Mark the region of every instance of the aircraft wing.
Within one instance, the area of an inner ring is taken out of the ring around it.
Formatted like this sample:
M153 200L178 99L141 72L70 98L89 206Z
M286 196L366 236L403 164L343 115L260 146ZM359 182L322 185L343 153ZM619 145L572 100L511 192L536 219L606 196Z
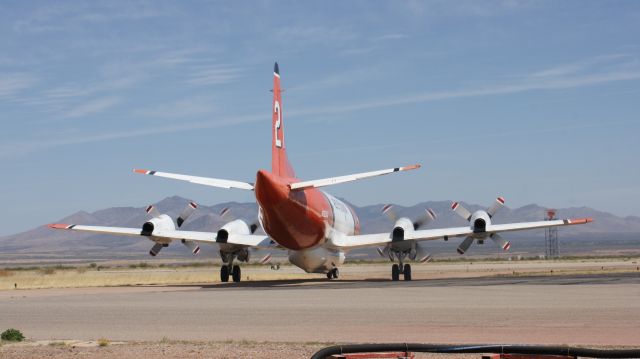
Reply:
M330 239L330 244L339 249L345 250L385 245L393 241L391 233L380 233L376 234L370 234L350 236L343 236L337 235ZM582 224L592 222L592 218L583 218L581 219L570 219L546 221L528 222L493 225L487 227L486 234L533 229ZM468 226L463 227L458 227L439 229L418 230L404 233L404 240L410 240L421 241L446 239L454 237L465 237L474 234L473 229Z
M156 171L139 169L132 170L136 173L161 177L185 181L197 184L228 189L232 188L248 190L253 190L254 186L252 183L230 180L221 179L186 175Z
M139 236L168 242L176 240L184 240L202 243L219 244L229 244L264 249L273 249L278 247L265 235L249 235L229 233L227 240L218 239L216 233L208 232L173 230L164 230L158 229L153 231L152 235L147 235L143 234L140 228L111 227L99 226L92 226L68 224L50 224L49 227L54 229L79 231L108 234L123 236Z
M288 186L293 190L302 190L310 188L315 188L338 184L378 176L404 171L416 169L420 168L420 165L416 164L411 166L399 167L375 171L335 177L292 183Z

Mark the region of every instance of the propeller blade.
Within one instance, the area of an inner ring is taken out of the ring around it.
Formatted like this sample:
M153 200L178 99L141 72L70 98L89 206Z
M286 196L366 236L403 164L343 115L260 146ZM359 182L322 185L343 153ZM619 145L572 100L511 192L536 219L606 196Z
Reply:
M416 254L414 260L415 260L420 263L424 263L430 261L432 258L431 254L426 251L421 245L417 244L416 247Z
M457 251L460 255L464 254L468 249L473 242L474 238L469 236L470 237L466 237L464 241L458 246Z
M508 251L510 247L510 243L511 242L507 241L498 234L494 233L490 235L490 237L494 243L500 247L505 251Z
M393 206L392 204L388 204L384 206L383 207L381 211L391 220L391 221L396 222L398 218L395 212L394 210L393 212Z
M149 253L150 255L155 257L158 253L162 250L163 246L161 243L156 243L151 249Z
M470 221L472 214L458 202L453 202L451 208L454 212L456 212L459 216L468 221Z
M230 208L228 207L226 207L222 209L219 214L220 217L223 218L227 215L229 214L230 210Z
M184 209L181 213L177 219L177 225L179 229L189 217L196 210L197 206L196 202L191 201Z
M194 255L195 255L199 254L200 250L200 247L196 243L192 241L188 241L183 239L182 242L193 254Z
M381 257L385 257L385 255L383 251L380 247L376 247L376 249L378 253Z
M433 222L437 217L433 209L429 208L425 210L425 212L423 216L417 220L413 222L414 230L416 230Z
M271 253L267 253L259 262L261 264L266 264L271 260L272 256L272 254Z
M252 223L249 225L250 233L253 234L256 232L259 227L259 223L257 221L253 223Z
M501 209L504 205L505 201L503 197L498 197L491 207L487 210L487 214L488 214L491 219L497 211Z
M154 205L148 205L150 206L146 207L145 212L151 216L153 218L159 217L161 215L160 213Z

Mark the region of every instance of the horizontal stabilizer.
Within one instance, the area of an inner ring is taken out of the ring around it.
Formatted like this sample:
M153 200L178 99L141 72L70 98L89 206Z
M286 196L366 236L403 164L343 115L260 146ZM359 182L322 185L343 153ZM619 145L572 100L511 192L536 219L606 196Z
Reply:
M419 164L407 166L361 173L343 176L326 178L322 179L299 182L290 184L291 190L302 190L310 188L315 188L349 182L367 178L379 176L397 172L407 171L420 168Z
M248 190L254 190L254 184L244 182L214 178L202 177L178 174L148 170L138 169L132 170L136 173L161 177L174 179L209 186L228 189L232 188Z

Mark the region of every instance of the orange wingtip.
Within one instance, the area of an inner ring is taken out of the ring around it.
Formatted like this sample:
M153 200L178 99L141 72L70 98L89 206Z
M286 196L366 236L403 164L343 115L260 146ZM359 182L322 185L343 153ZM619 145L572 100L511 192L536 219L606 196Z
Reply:
M402 167L402 170L411 170L420 168L421 166L420 164L417 164L413 165Z
M68 224L48 224L49 229L50 228L57 229L66 229L71 226Z
M133 172L141 174L147 174L149 171L142 169L134 169Z
M573 224L581 224L593 222L593 219L591 218L580 218L576 219L570 219L570 223Z

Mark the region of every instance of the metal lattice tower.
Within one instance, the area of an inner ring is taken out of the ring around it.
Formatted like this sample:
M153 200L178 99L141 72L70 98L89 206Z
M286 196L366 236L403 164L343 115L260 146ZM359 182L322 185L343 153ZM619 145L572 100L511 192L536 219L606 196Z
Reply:
M557 227L553 227L545 229L545 254L546 258L555 258L559 257L559 245L558 240ZM547 209L546 216L545 220L555 220L556 211L555 209Z

